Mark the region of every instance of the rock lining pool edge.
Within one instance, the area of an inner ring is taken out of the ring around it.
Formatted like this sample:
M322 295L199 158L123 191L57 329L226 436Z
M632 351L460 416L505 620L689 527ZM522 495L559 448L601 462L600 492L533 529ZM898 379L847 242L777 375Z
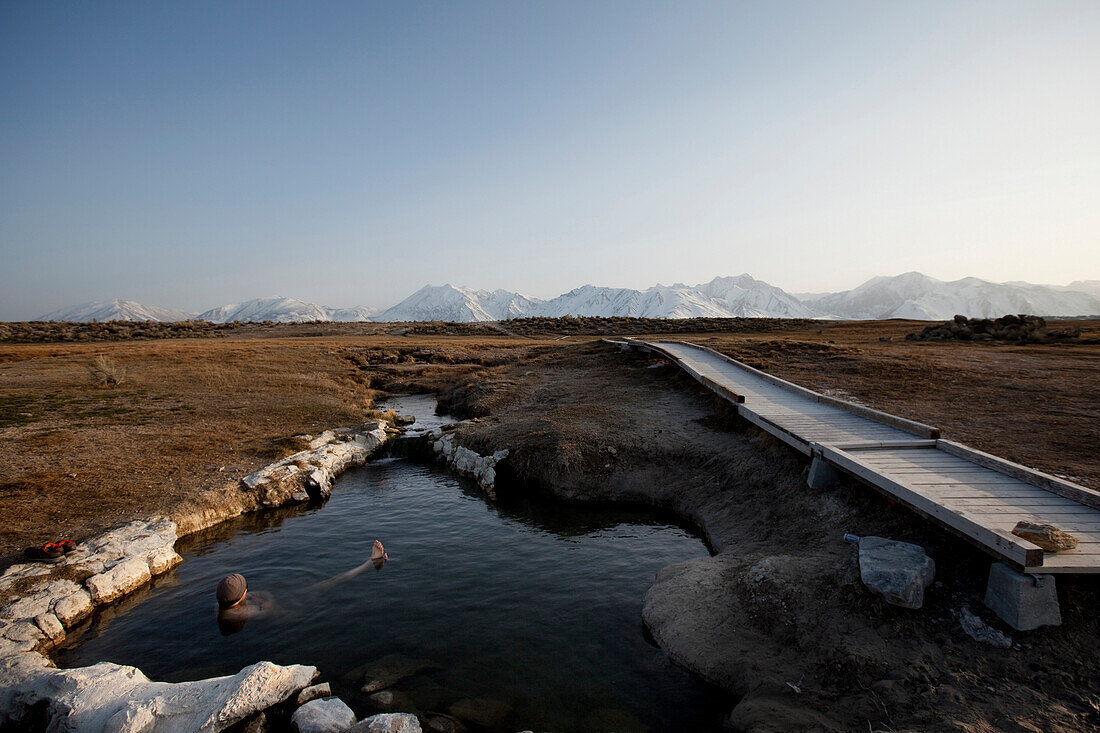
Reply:
M111 605L182 562L173 545L179 538L250 511L330 496L334 480L347 469L364 464L392 436L384 421L373 421L356 428L329 429L310 441L310 448L277 461L241 479L242 494L216 506L202 507L174 521L161 517L131 522L83 542L57 563L22 563L11 566L0 577L0 592L33 578L41 579L0 610L0 724L20 722L32 708L44 706L53 730L168 731L219 731L283 701L310 684L319 674L315 667L299 665L281 666L265 661L247 667L236 675L182 683L152 682L138 668L105 662L81 668L58 669L44 653L64 640L66 631L89 617L97 606ZM56 578L58 568L82 581Z

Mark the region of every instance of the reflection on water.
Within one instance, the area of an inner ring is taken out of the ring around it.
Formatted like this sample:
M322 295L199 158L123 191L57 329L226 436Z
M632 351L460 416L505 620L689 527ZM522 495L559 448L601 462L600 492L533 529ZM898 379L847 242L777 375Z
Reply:
M58 653L59 664L72 666L106 660L138 666L152 678L176 681L232 673L257 660L314 664L360 716L372 712L356 680L340 680L349 670L390 653L430 659L439 667L397 685L423 710L443 710L461 698L492 698L512 705L511 730L717 730L726 701L671 665L660 650L645 642L640 617L641 600L657 569L670 562L707 554L702 542L650 512L534 501L490 506L448 474L400 459L384 459L347 474L323 509L297 507L261 512L226 523L178 543L186 561L172 574L101 615L77 642ZM214 587L220 578L234 571L247 576L250 592L264 590L276 599L280 613L248 621L239 632L225 637L218 628ZM331 586L314 585L366 562L374 538L382 538L391 559L379 572L372 568Z

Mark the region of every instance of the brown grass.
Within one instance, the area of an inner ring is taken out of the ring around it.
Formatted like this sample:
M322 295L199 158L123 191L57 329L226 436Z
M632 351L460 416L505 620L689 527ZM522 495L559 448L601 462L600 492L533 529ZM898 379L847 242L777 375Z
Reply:
M503 362L521 358L535 343L498 333L487 339L377 337L306 337L296 323L285 328L292 338L235 338L47 344L0 344L0 543L0 557L12 562L25 546L65 537L79 540L116 522L163 512L198 492L218 489L273 460L305 447L291 436L316 433L335 426L352 426L382 415L372 407L379 388L430 389L444 370L482 369L481 361ZM125 372L123 383L89 390L89 361L101 354L115 374ZM369 375L363 370L363 352L401 353L410 353L406 361L385 366L388 370ZM278 328L260 332L279 336Z

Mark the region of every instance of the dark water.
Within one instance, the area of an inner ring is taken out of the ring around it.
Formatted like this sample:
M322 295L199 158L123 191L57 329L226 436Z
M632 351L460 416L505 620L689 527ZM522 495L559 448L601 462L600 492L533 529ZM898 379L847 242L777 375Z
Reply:
M434 661L440 668L398 684L423 710L444 710L457 699L475 697L502 700L515 708L509 730L717 730L727 701L670 664L660 650L645 641L640 616L642 599L657 570L672 561L707 555L703 542L648 511L574 506L546 500L489 505L448 473L401 459L381 459L344 476L323 509L301 507L257 513L179 542L186 561L167 577L96 620L76 644L58 653L59 665L74 666L106 660L139 666L150 678L177 681L233 672L258 660L315 665L360 716L372 712L357 686L339 679L352 668L393 652ZM230 571L245 574L251 594L261 590L272 592L282 613L251 620L239 631L225 637L219 629L213 588ZM310 586L365 562L375 537L383 540L391 559L379 572L372 568L325 590Z

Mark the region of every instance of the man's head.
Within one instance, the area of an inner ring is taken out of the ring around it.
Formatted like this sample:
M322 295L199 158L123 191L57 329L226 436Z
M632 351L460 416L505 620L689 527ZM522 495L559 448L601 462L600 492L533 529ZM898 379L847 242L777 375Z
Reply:
M239 574L231 574L220 581L217 586L216 593L217 598L220 608L228 608L234 606L242 601L246 595L247 586L245 578Z

